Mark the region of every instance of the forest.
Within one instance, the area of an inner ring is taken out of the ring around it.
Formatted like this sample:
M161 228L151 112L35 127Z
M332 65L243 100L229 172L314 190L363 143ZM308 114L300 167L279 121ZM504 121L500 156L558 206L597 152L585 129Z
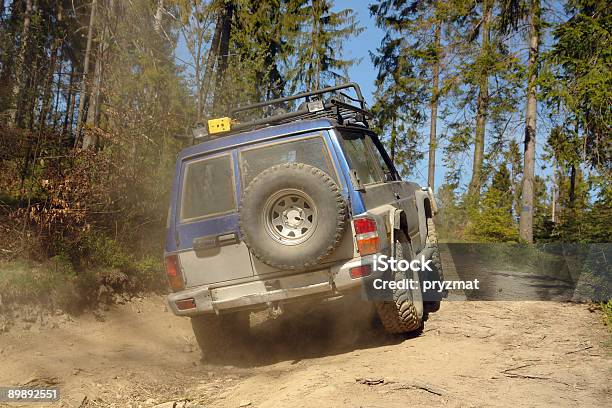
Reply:
M374 126L405 178L411 178L423 162L440 208L439 228L446 242L587 243L611 242L612 206L612 107L612 8L606 0L377 0L369 0L369 21L338 0L16 0L2 2L0 29L0 257L6 261L42 263L72 276L103 267L114 272L90 278L154 285L162 262L162 248L174 161L179 150L189 144L180 138L194 125L240 105L349 81L349 69L363 63L372 66ZM373 24L385 34L368 59L351 58L346 51L347 41L363 33L367 24ZM36 288L42 285L40 277L20 277Z

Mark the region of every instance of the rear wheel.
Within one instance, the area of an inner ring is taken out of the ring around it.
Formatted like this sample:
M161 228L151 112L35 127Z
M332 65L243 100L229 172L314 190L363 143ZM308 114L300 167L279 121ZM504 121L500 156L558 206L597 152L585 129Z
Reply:
M250 315L247 311L224 315L219 315L209 314L192 317L191 322L195 337L205 359L209 361L214 361L220 357L241 349L241 345L248 339L250 331Z
M423 303L418 272L409 271L405 273L400 271L396 271L394 278L397 281L411 279L419 284L417 288L396 289L391 291L392 301L377 302L376 307L379 317L386 331L393 334L413 332L421 330L423 325ZM407 258L410 259L411 249L410 243L403 231L397 231L395 243L395 260L398 262Z
M427 233L426 248L431 250L431 264L432 271L428 272L427 280L434 281L444 282L444 278L440 255L436 230L433 218L427 218ZM441 299L447 296L446 290L442 292L434 291L429 291L425 297L424 302L425 314L436 312L440 309Z

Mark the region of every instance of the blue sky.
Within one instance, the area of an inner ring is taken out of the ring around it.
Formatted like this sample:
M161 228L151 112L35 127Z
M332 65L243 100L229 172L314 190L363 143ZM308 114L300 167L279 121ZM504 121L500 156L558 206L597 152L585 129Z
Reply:
M374 84L376 73L370 57L370 51L374 52L379 46L384 34L382 30L378 29L375 25L374 19L370 17L368 8L370 1L365 1L337 0L336 5L337 9L351 8L356 12L358 21L365 30L359 35L352 38L347 42L345 50L345 57L354 58L361 58L360 62L349 69L351 79L359 84L366 99L370 106L372 103L372 95L375 89Z
M370 52L375 52L380 45L384 32L376 26L374 20L371 16L368 8L371 1L351 0L337 0L335 4L336 9L352 8L356 13L359 24L364 28L363 32L347 41L344 52L344 57L353 58L360 58L360 61L349 69L349 73L351 80L359 84L370 107L373 103L374 83L377 73L370 56ZM424 186L427 185L427 160L423 160L416 165L415 173L411 175L410 179ZM445 170L441 158L441 151L439 151L436 158L436 174L435 183L437 189L443 182ZM422 128L422 143L419 147L421 151L428 152L429 130L427 123L427 128ZM439 122L439 134L443 124Z

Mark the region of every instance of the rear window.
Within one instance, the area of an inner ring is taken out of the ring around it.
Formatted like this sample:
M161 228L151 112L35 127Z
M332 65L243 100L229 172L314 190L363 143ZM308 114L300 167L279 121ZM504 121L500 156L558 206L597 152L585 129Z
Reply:
M377 149L370 137L362 133L343 131L341 141L342 147L344 151L350 168L356 171L359 178L362 184L367 184L376 183L384 181L384 174L389 171L380 153Z
M268 168L278 164L289 163L302 163L317 167L335 179L335 174L328 153L325 142L322 137L309 137L309 138L292 141L266 145L243 151L241 154L241 166L243 185L247 186L254 177Z
M230 154L196 161L186 164L182 192L181 221L221 214L233 211L236 207L234 179Z

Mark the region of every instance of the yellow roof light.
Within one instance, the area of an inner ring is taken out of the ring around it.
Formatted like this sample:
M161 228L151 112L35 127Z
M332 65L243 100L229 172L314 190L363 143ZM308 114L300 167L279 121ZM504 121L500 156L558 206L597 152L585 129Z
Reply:
M221 118L217 118L208 120L208 126L209 134L213 134L218 133L229 131L231 128L231 119L228 117L223 117Z

